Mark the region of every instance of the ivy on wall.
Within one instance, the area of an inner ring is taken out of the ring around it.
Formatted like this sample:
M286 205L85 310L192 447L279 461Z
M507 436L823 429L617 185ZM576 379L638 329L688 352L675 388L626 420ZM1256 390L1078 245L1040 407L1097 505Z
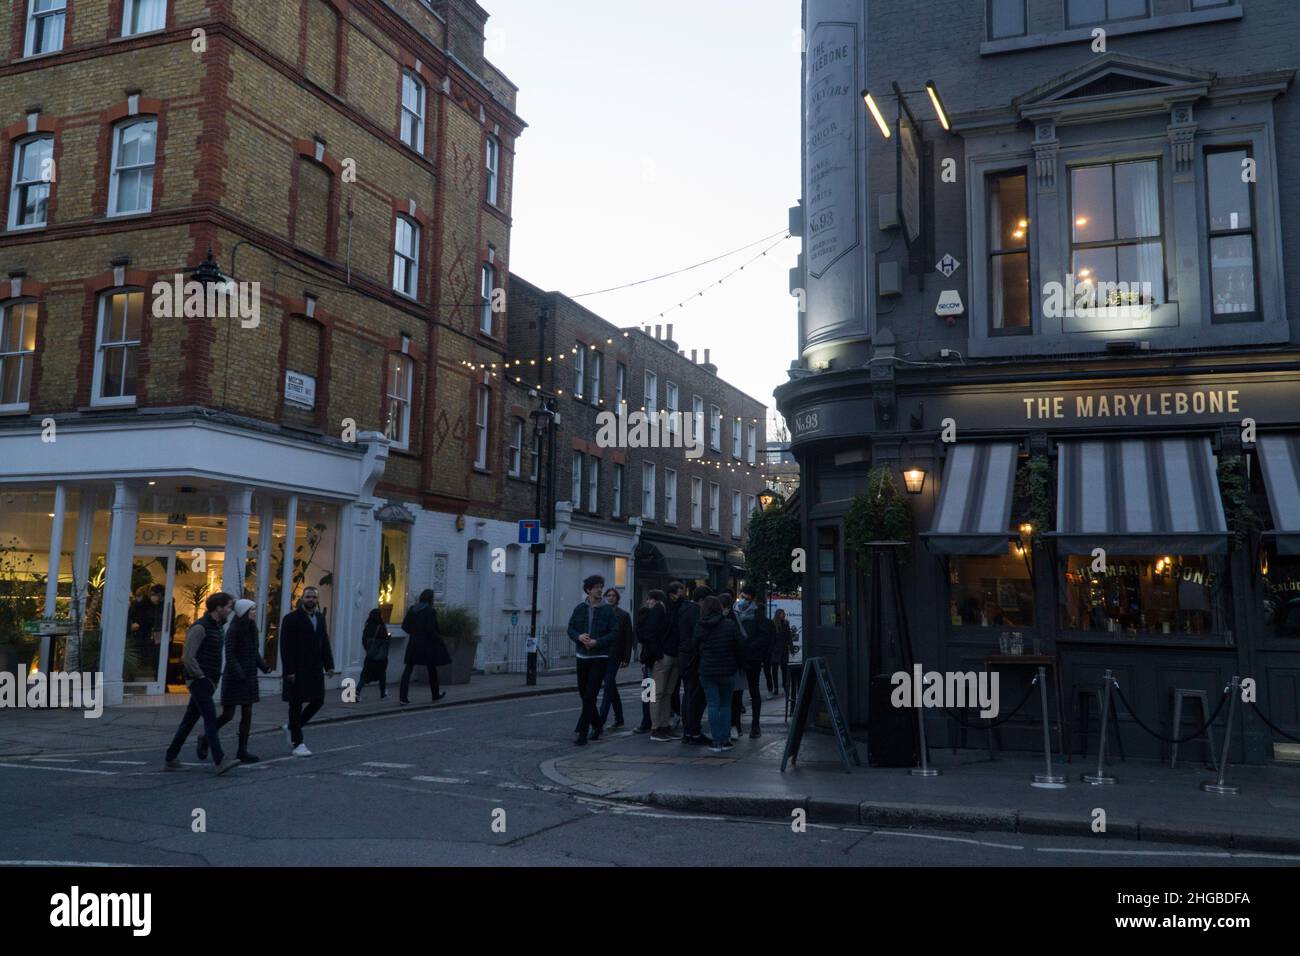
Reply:
M1243 456L1230 456L1220 459L1218 466L1218 483L1230 537L1235 547L1245 546L1254 535L1262 531L1263 526L1259 517L1249 503L1250 492Z
M1031 538L1032 544L1038 544L1043 533L1053 527L1056 481L1055 469L1048 457L1044 455L1034 455L1020 462L1017 467L1015 499L1018 504L1022 521L1030 523L1033 527Z
M845 519L846 545L856 553L859 567L870 574L869 542L883 540L912 542L914 521L912 503L898 488L892 468L879 465L867 474L867 490L855 496ZM900 564L906 564L909 549L902 549L899 558Z

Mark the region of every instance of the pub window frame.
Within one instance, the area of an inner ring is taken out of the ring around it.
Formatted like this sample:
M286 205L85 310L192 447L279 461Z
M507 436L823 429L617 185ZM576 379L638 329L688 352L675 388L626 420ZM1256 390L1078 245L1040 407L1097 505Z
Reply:
M1217 154L1244 152L1248 159L1255 159L1253 146L1248 143L1206 145L1202 151L1202 159L1205 178L1204 202L1205 206L1205 241L1206 267L1208 274L1208 314L1212 325L1262 321L1264 318L1259 264L1260 258L1259 215L1256 182L1247 182L1250 205L1250 229L1214 230L1211 224L1211 193L1213 186L1209 173L1210 156ZM1247 234L1251 240L1252 276L1255 309L1250 312L1217 314L1214 309L1214 275L1212 250L1215 238L1228 238Z
M1028 166L1016 166L988 172L985 176L985 235L984 240L987 263L987 332L989 336L998 338L1034 334L1036 327L1036 299L1033 293L1034 274L1033 239L1035 232L1035 219L1033 215L1035 198ZM994 322L995 278L994 259L999 257L1025 255L1029 290L1028 299L1029 309L1028 324L1022 327L997 327ZM1008 248L994 247L989 225L994 201L994 184L997 180L1017 177L1024 179L1026 220L1028 224L1025 228L1024 247Z

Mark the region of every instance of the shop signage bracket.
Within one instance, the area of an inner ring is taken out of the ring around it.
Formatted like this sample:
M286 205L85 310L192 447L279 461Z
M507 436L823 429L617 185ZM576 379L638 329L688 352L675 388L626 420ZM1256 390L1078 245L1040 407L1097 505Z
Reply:
M830 670L824 657L815 657L808 660L802 674L795 710L795 714L788 733L786 746L781 763L781 772L785 771L787 762L792 763L796 761L802 738L805 724L810 716L814 689L810 685L814 676L835 734L842 763L846 773L851 773L851 765L861 765L833 684Z

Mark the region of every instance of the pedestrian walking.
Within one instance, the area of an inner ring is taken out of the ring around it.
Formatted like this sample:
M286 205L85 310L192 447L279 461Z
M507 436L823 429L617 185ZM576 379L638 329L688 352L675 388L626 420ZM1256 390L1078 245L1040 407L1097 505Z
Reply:
M248 741L251 731L253 705L260 700L258 672L269 673L272 669L265 661L260 649L254 602L248 599L234 601L233 614L225 629L225 667L222 675L221 690L222 711L217 722L218 729L233 720L237 708L240 712L237 758L240 763L256 763L260 759L248 751ZM206 734L201 734L197 743L197 755L200 760L206 760L209 746Z
M734 606L744 645L743 677L749 692L751 713L750 738L761 737L760 719L761 707L760 675L766 662L770 659L772 651L771 627L763 604L759 601L756 589L748 585L741 587L741 600ZM737 730L741 730L739 719L732 718Z
M362 699L362 693L367 683L379 683L381 701L389 696L386 690L386 679L391 639L380 609L375 608L370 611L363 629L362 644L364 654L363 665L356 697L358 704Z
M631 662L635 641L631 616L619 606L621 598L616 588L608 588L604 594L605 602L613 609L616 620L615 639L607 665L603 686L604 691L598 714L601 725L605 724L612 704L614 715L614 728L624 727L624 720L622 702L617 686L618 671Z
M664 591L653 589L648 592L646 601L639 610L635 629L636 639L640 647L639 659L643 681L650 678L653 702L646 700L643 692L641 725L634 729L635 733L648 733L654 730L654 715L658 710L661 692L654 678L656 663L664 657L664 642L668 626L668 614L665 606L667 598Z
M788 669L793 633L784 608L776 608L772 620L772 645L767 672L767 680L769 692L774 698L787 691L788 679Z
M682 686L680 678L680 662L678 658L680 639L679 633L680 627L679 616L682 608L689 599L689 592L680 581L672 580L666 590L667 599L666 603L668 631L665 640L665 653L672 656L675 669L672 676L672 687L668 699L670 714L670 723L665 725L671 727L675 739L681 735L677 732L681 726L682 702Z
M651 720L653 727L650 739L659 742L673 741L680 738L671 725L674 711L680 712L678 693L681 675L680 658L680 612L684 603L682 583L678 581L671 581L667 587L661 636L656 643L651 672L656 699L651 705Z
M451 657L440 635L432 589L425 589L420 595L417 603L405 615L402 626L409 636L399 690L399 705L409 705L409 689L411 676L416 666L424 666L427 672L432 698L435 702L446 696L440 689L437 667L451 664Z
M693 745L707 745L710 741L702 733L702 721L706 705L706 698L700 679L698 649L695 633L695 625L699 622L701 605L708 598L713 596L713 592L706 586L700 585L692 593L692 601L684 603L678 616L679 651L683 689L682 716L683 730L682 743ZM721 736L727 736L724 729Z
M729 729L729 740L738 740L740 735L741 717L745 714L743 695L746 679L742 662L734 676L729 708L731 723ZM720 591L717 595L725 617L736 623L743 650L747 636L740 624L734 605L734 597L730 591Z
M728 736L733 682L743 662L743 649L738 626L734 618L724 612L722 601L711 596L703 599L697 622L693 627L694 641L699 651L699 677L707 703L711 743L710 750L717 753L731 749L733 745Z
M609 663L608 657L616 637L617 623L612 607L602 599L604 580L601 575L591 575L584 580L583 587L586 597L572 612L568 628L568 636L577 648L577 683L582 702L582 709L575 731L575 744L580 746L599 738L603 730L603 724L597 710L597 700Z
M240 762L234 758L226 758L218 736L218 725L214 701L217 685L221 675L223 640L223 626L232 614L232 596L224 592L219 592L208 597L205 603L206 613L188 629L184 642L183 668L190 695L189 705L165 754L164 766L168 770L183 770L179 754L196 723L202 719L212 758L218 774L224 774Z
M282 673L282 700L288 704L289 723L281 728L288 734L292 756L307 757L312 754L304 743L303 728L324 704L325 677L334 675L334 663L324 615L319 607L319 595L316 587L305 588L298 607L282 619L278 641Z

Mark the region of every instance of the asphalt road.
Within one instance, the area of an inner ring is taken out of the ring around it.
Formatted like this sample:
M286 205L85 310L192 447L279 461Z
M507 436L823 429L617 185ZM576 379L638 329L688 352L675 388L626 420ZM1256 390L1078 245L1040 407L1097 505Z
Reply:
M1177 867L1297 865L1300 857L1107 839L1104 849L1093 840L1003 833L947 833L814 825L797 834L784 822L680 814L577 795L549 781L537 768L547 759L571 753L576 694L448 707L306 728L313 758L292 758L281 734L255 736L252 748L264 761L216 778L210 764L198 765L191 744L182 755L188 771L163 773L158 751L131 751L72 758L0 760L0 866L48 863L175 866L530 865L931 866L1148 866ZM195 832L194 821L202 816L206 831Z

